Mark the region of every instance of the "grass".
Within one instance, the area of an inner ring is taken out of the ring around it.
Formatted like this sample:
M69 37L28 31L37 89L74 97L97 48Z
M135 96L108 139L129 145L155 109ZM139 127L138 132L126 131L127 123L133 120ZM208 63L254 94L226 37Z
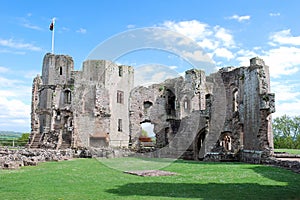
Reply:
M273 151L278 152L286 152L291 154L300 155L300 149L276 149Z
M127 174L109 167L118 165L124 166L128 163L132 163L137 162L136 169L140 166L145 169L143 163L152 167L156 165L150 165L151 161L134 158L121 159L113 159L99 162L99 160L93 159L78 159L60 162L52 162L42 163L36 167L24 167L19 170L12 171L0 170L0 199L31 199L123 199L145 199L149 200L160 199L243 199L300 199L300 174L296 174L290 171L278 168L266 166L237 163L209 163L178 160L165 166L164 170L179 173L175 176L157 177L141 177ZM157 160L156 163L164 163L164 160Z

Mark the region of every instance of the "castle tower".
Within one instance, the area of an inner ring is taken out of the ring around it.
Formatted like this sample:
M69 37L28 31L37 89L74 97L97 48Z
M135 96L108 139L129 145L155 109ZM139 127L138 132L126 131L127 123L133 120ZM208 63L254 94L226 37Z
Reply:
M51 118L53 117L53 108L57 111L63 107L63 102L68 101L64 99L70 98L70 94L64 95L68 93L62 91L67 88L71 81L71 71L73 71L74 67L73 61L71 57L64 55L56 55L47 53L44 58L43 62L42 75L42 85L40 89L40 103L39 107L41 112L40 117L40 132L42 133L51 130L52 124Z
M72 115L70 114L71 108L71 95L70 86L72 85L71 72L74 68L73 61L71 57L64 55L56 55L47 53L44 58L43 62L41 82L38 87L39 88L35 87L37 91L33 91L34 94L38 93L38 104L33 112L38 116L39 131L32 133L33 143L35 143L34 147L39 147L41 140L46 140L49 134L58 134L60 138L60 143L62 143L62 134L65 132L60 128L66 123L67 118L64 118L65 113L64 110L67 110L68 115ZM59 144L54 147L59 149Z
M83 63L83 67L82 71L77 71L73 73L74 81L74 99L73 103L74 115L74 133L76 146L84 146L99 147L103 146L122 147L127 147L129 140L129 96L133 86L133 68L129 66L119 66L109 61L103 60L88 60Z

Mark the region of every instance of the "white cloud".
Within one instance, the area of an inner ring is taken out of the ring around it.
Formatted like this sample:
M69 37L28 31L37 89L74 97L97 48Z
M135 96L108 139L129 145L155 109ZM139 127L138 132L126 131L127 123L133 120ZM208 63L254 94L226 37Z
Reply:
M173 70L177 69L179 67L177 66L169 66L170 69Z
M87 30L83 28L81 28L75 32L78 32L76 33L86 34L87 32Z
M42 28L36 25L35 25L28 23L23 23L22 25L23 27L35 30L40 30L38 31L44 30Z
M207 53L211 55L217 55L223 57L229 58L233 58L233 56L229 49L231 48L235 48L235 42L233 36L230 31L220 26L216 26L212 27L205 23L200 22L196 20L189 21L183 21L179 22L169 21L164 21L163 26L184 35L188 37L197 42L200 47L208 51ZM187 56L193 59L199 55L199 52L184 52L186 56ZM203 52L200 56L202 56ZM217 51L217 53L214 52Z
M276 43L280 45L300 45L300 36L292 36L291 31L290 29L286 29L278 32L273 33L270 37L271 43L276 44Z
M17 49L21 49L33 51L40 51L43 50L39 47L29 43L25 43L18 41L16 41L12 39L0 39L0 46L12 48Z
M207 54L205 54L205 52L198 50L197 50L193 52L185 51L181 52L183 57L193 59L191 60L200 61L205 61L209 60Z
M5 67L0 66L0 73L4 73L9 71L9 69Z
M233 57L234 59L234 56L232 52L225 48L217 48L214 52L216 56L226 58L228 60L232 59Z
M236 56L237 56L236 60L239 61L239 65L242 66L249 66L250 62L249 60L252 58L257 56L259 54L257 54L253 51L241 49L241 51L240 49L237 53L236 51Z
M38 26L31 23L27 18L29 18L33 15L30 13L28 13L26 18L22 17L21 18L17 18L21 26L22 26L29 29L36 30L40 31L43 30L42 28Z
M269 16L274 17L282 15L278 12L276 13L269 13Z
M296 101L288 102L280 103L282 102L276 102L276 111L273 115L272 113L273 118L278 117L279 117L286 114L286 115L293 116L299 116L300 114L300 100L298 99L294 100Z
M135 25L131 24L130 24L126 26L128 29L132 29L136 27Z
M276 95L275 97L276 101L282 102L285 101L290 101L294 99L296 99L300 97L300 92L296 90L299 88L300 84L294 84L289 81L271 81L271 91L275 93Z
M151 84L158 83L160 83L166 80L167 79L172 78L179 77L179 75L176 71L172 70L170 70L170 66L165 66L158 64L146 64L148 65L141 66L135 69L135 71L134 82L135 86L144 85L142 86L147 86Z
M31 82L28 83L24 81L23 82L24 76L27 76L25 72L19 71L12 71L8 68L4 67L0 67L0 72L2 71L4 73L0 73L0 111L1 109L0 116L0 127L5 130L28 131L30 130L30 112L31 90L32 90L31 86ZM8 78L13 74L14 79Z
M224 28L220 27L221 26L216 26L215 28L214 26L215 32L216 30L215 37L221 40L226 47L234 47L235 43L233 39L232 33L231 35L230 32Z
M19 51L4 49L0 49L0 53L17 54L15 55L24 55L27 53L23 51Z
M245 20L250 20L251 16L247 15L241 16L235 14L235 15L228 17L228 19L233 19L239 21L237 22L247 21Z
M1 108L0 117L0 124L2 128L6 128L10 127L14 129L14 130L23 131L29 131L30 121L30 105L25 104L25 103L18 99L13 99L11 100L4 97L0 97L0 110Z
M165 21L163 24L163 26L175 31L188 37L196 41L202 39L203 39L209 36L213 33L210 29L208 24L203 23L196 20L193 20L189 21L183 21L179 22L169 21Z
M211 50L216 49L218 47L219 43L220 42L210 39L206 38L201 41L197 43L201 48L205 48Z
M298 71L299 71L300 61L300 48L292 47L286 47L282 46L278 48L271 49L268 51L264 52L264 56L261 56L264 60L266 64L270 66L270 75L273 77L279 77L282 75L289 75L293 74Z

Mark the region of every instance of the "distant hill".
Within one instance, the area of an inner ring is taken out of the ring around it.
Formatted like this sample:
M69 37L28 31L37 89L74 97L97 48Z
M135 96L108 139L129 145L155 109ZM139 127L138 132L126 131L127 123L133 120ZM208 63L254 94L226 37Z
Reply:
M17 138L21 137L23 133L21 132L7 131L0 131L0 137L6 137L13 138Z

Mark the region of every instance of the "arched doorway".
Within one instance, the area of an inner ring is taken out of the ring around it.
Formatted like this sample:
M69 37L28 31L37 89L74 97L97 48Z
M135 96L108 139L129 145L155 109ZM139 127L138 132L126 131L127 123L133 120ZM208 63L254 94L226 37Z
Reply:
M205 142L206 134L206 130L205 128L200 131L199 132L196 137L194 141L194 159L197 160L203 160L205 153Z
M139 136L139 143L142 148L150 147L154 147L156 142L156 135L154 131L154 124L151 123L151 121L145 121L140 123L141 127L141 132Z

